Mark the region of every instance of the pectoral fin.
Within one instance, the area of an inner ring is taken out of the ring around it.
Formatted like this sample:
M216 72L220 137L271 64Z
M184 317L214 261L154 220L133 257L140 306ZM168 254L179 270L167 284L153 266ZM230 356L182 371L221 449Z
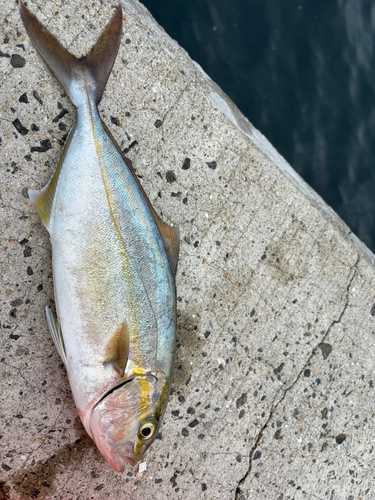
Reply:
M60 325L58 321L55 317L50 309L46 306L46 315L49 328L52 338L59 354L65 365L66 363L66 358L65 347Z
M116 330L108 342L105 349L104 362L102 363L106 366L111 365L116 372L123 378L128 358L129 346L129 335L127 323L125 320Z

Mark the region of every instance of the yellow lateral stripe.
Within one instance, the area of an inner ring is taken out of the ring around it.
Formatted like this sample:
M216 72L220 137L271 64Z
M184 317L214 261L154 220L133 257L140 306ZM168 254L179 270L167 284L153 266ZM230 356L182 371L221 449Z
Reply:
M155 419L158 421L160 417L163 407L165 400L168 394L169 385L170 384L166 383L163 385L163 389L159 400L158 405L155 412Z
M137 380L139 380L140 392L139 408L140 410L147 409L149 406L149 392L148 381L146 377L141 377Z

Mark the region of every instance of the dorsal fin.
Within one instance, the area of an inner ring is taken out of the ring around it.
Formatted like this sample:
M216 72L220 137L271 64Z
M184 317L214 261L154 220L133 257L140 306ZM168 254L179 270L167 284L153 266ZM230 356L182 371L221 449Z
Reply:
M179 254L180 236L179 229L176 227L172 227L163 222L155 211L150 202L139 180L132 167L104 122L102 119L102 124L106 132L107 133L128 167L138 185L146 201L161 235L162 241L169 260L171 271L174 278L176 274Z
M125 320L116 330L108 342L105 348L105 352L103 362L104 366L111 365L116 372L123 378L128 358L129 348L129 337L128 326Z
M163 222L153 209L153 216L156 223L159 229L163 242L170 264L173 277L175 277L177 269L179 253L180 237L179 229L176 227L172 227Z

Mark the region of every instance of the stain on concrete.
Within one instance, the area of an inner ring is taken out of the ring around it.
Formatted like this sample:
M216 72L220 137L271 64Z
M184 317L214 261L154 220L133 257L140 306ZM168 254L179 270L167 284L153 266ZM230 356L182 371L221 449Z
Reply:
M66 468L73 470L80 467L82 459L90 448L95 448L94 442L86 435L61 448L57 449L53 455L44 461L37 462L12 476L12 488L22 500L50 498L56 491L54 483L56 476Z

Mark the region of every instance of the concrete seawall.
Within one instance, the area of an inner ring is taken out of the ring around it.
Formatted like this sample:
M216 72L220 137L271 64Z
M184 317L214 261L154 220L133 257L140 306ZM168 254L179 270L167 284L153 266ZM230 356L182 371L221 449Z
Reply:
M50 179L75 116L74 108L40 59L26 35L14 2L3 2L0 7L0 231L1 237L0 376L0 499L177 499L286 500L375 498L374 478L375 392L375 257L295 172L177 43L170 38L137 0L122 1L125 17L122 44L99 111L134 167L152 203L164 219L181 227L181 256L177 275L178 317L178 346L174 386L161 433L146 456L147 470L140 474L130 467L124 474L113 473L84 431L74 405L64 367L51 341L44 313L45 304L53 302L50 241L27 195L27 187L40 189ZM114 10L110 3L28 1L28 6L74 54L82 54L89 50Z

